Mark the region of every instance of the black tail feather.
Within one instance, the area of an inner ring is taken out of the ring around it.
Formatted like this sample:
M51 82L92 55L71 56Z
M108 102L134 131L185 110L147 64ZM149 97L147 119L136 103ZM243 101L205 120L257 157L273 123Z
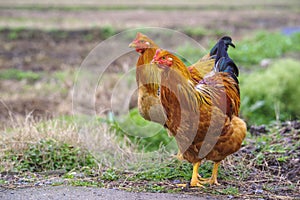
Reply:
M218 43L217 44L217 49L215 61L215 65L214 70L217 72L226 72L230 74L232 78L234 78L237 83L238 83L238 79L237 78L239 74L239 72L238 68L231 58L229 57L227 51L228 47L228 43L227 45L224 40L220 39Z

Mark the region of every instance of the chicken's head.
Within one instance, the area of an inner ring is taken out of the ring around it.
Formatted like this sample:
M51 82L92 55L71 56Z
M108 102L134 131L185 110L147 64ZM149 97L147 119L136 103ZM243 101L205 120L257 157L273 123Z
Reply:
M138 53L144 53L145 50L149 48L152 48L154 43L152 40L145 35L139 32L138 32L135 39L129 44L130 49L131 48L135 48Z
M171 67L173 64L173 57L172 59L173 55L172 54L165 50L159 49L158 48L153 58L152 63L158 64L157 65L157 66L163 69L167 69Z

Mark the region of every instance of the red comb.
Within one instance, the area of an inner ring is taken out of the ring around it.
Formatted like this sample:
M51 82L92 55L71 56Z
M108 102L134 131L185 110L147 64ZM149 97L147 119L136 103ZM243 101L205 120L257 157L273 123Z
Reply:
M163 49L157 49L154 57L157 57L158 55L162 50Z
M136 37L139 37L143 35L139 32L137 32Z

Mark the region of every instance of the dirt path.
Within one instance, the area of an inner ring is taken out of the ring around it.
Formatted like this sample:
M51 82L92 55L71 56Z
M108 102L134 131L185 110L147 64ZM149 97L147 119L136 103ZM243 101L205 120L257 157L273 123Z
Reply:
M83 199L94 200L147 200L172 200L176 199L185 200L196 200L216 199L210 196L203 197L180 194L151 193L137 193L127 192L113 189L109 189L85 187L59 186L54 187L45 187L31 188L11 190L7 190L0 192L0 199L5 200L26 200L41 199L45 200L49 199L54 200L69 200L74 199L79 200Z

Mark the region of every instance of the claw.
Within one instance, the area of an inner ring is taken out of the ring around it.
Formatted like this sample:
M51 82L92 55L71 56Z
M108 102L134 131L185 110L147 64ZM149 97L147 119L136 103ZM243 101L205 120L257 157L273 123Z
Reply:
M205 188L205 187L201 182L201 181L197 179L198 180L194 180L192 179L190 184L192 188L193 187L198 187Z
M203 178L198 174L197 176L200 181L206 181L210 179L208 178Z
M215 180L211 178L208 179L200 181L202 185L203 184L217 185L220 185L216 179Z
M205 184L216 185L220 185L217 180L217 175L218 167L220 163L221 162L215 162L214 165L212 173L212 176L210 178L201 180L200 178L200 180L201 184Z
M187 184L176 184L177 187L179 187L185 188L189 185Z

